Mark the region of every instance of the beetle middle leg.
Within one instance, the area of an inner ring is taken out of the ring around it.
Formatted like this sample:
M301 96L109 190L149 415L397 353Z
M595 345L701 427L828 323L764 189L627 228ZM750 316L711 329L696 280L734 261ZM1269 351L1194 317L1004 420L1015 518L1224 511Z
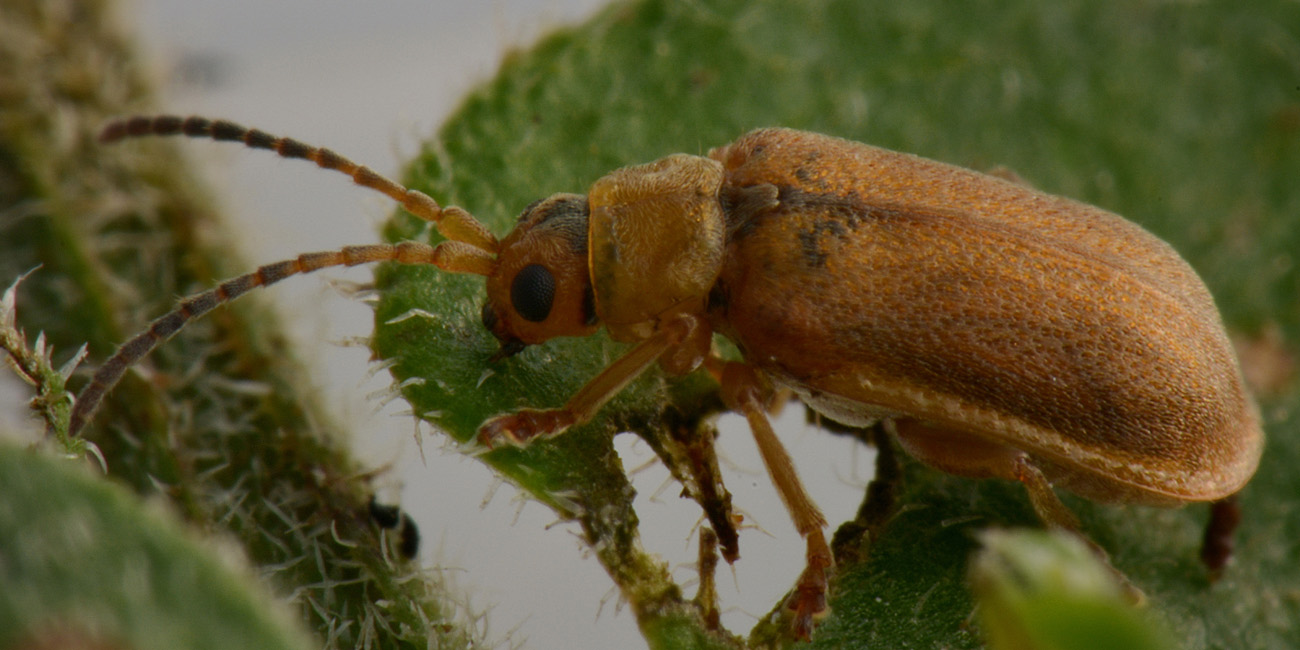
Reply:
M832 556L823 533L827 521L808 494L797 474L790 456L774 432L768 419L766 406L770 403L772 388L755 369L745 364L733 362L718 363L715 367L719 370L723 400L727 406L745 416L769 474L797 530L807 543L806 566L787 604L795 613L793 633L799 638L810 639L814 617L826 611L827 573L833 566Z
M1048 527L1069 531L1086 544L1108 567L1130 600L1137 603L1145 601L1144 593L1111 564L1107 552L1081 532L1079 520L1057 496L1047 478L1025 452L962 432L952 431L911 419L896 419L892 424L901 446L923 463L947 473L970 478L999 478L1017 481L1025 487L1031 504L1039 519Z

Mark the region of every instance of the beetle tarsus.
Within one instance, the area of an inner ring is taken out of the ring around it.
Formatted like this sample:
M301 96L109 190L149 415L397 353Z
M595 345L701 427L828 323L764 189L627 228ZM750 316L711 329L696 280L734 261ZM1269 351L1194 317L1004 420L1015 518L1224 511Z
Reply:
M716 570L718 563L718 550L719 538L712 528L705 525L699 528L699 550L698 563L699 585L694 601L695 605L699 609L706 628L711 631L721 630L720 613L716 581Z
M824 616L828 611L827 597L828 587L827 573L833 565L829 548L826 543L822 531L818 529L808 534L807 564L793 592L787 602L787 608L794 612L794 619L792 623L792 632L795 637L802 640L810 640L816 620Z

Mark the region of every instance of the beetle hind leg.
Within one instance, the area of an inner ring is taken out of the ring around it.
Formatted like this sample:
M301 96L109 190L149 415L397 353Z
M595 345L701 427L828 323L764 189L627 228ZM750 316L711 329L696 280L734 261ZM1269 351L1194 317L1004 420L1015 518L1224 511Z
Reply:
M1047 526L1079 532L1079 521L1054 492L1047 478L1024 451L958 431L953 431L911 419L892 420L893 430L901 445L907 452L928 466L950 474L976 479L997 478L1017 481L1026 488L1031 503L1040 520Z
M1211 504L1211 515L1204 534L1200 557L1208 570L1211 582L1217 581L1231 558L1235 545L1234 535L1241 519L1241 509L1238 503L1237 495L1234 494Z
M1014 478L1025 486L1032 506L1040 520L1050 528L1058 528L1070 531L1082 536L1078 519L1060 499L1056 494L1044 474L1026 456L1022 455L1015 459L1013 467Z
M1128 601L1134 604L1143 604L1146 599L1144 592L1131 581L1126 575L1113 565L1107 552L1095 542L1082 532L1078 519L1058 497L1041 471L1031 463L1027 456L1022 456L1016 463L1016 478L1026 487L1031 503L1040 519L1050 528L1058 528L1068 531L1089 547L1111 573Z

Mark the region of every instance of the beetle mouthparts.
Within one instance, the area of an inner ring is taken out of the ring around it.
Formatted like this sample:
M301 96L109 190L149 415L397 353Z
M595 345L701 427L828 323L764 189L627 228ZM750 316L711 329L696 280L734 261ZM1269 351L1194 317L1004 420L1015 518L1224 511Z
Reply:
M490 363L494 363L517 354L526 348L527 344L517 339L502 341L499 349L489 360Z

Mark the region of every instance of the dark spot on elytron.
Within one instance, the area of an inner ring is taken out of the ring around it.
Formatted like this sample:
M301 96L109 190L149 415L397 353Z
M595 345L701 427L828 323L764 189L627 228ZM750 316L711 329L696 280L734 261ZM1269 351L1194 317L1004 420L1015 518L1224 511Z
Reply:
M820 268L825 266L827 257L827 253L820 247L820 239L815 228L814 229L806 230L799 233L800 247L802 256L805 263L810 266Z
M808 164L799 166L795 169L794 174L804 192L820 193L830 191L830 185L825 177L815 172L820 167L810 160ZM810 159L815 158L815 156L810 156Z
M848 234L849 228L840 220L822 219L814 223L812 227L799 233L800 249L805 263L813 267L824 267L829 254L824 245L824 238L828 234L837 238L842 238Z

